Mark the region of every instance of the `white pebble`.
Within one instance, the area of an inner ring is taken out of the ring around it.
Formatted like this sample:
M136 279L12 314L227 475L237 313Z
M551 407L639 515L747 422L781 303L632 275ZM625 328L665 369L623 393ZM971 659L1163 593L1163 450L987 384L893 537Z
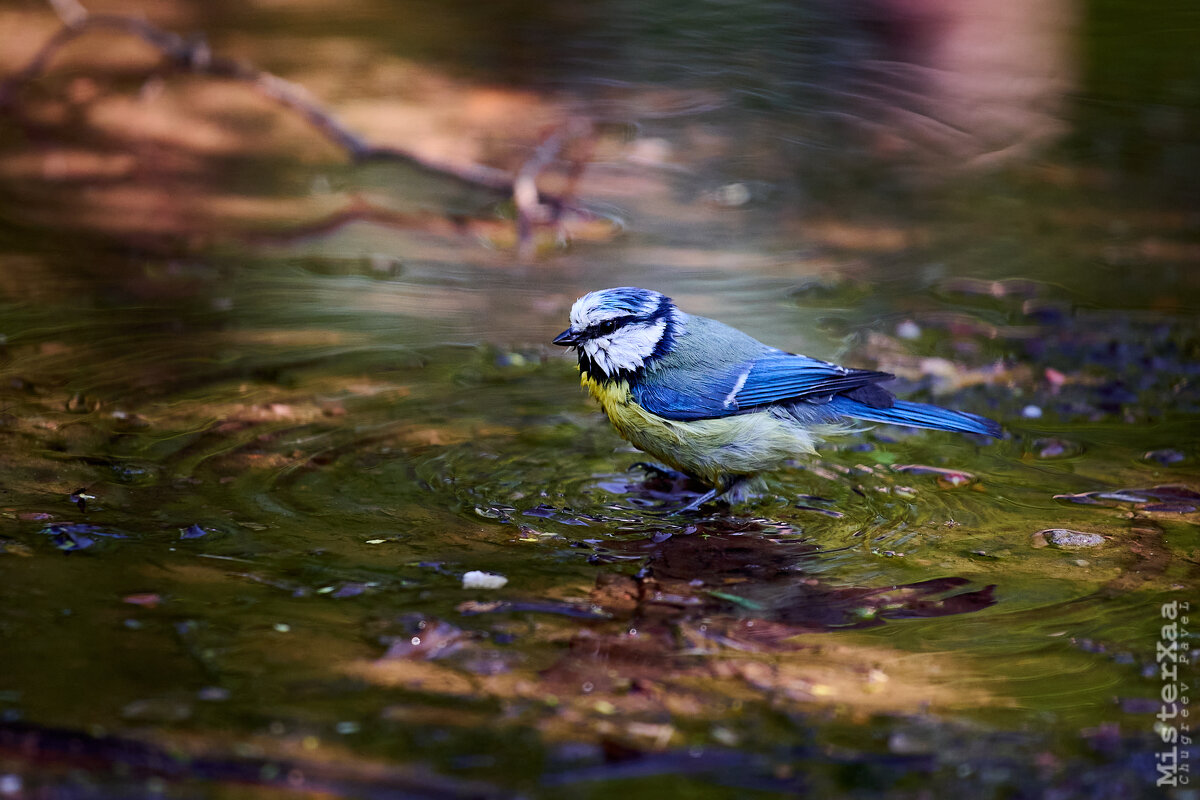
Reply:
M905 320L897 325L896 334L900 339L913 340L920 338L922 332L920 326L911 320Z
M1024 407L1021 412L1023 417L1030 419L1037 419L1041 417L1043 413L1042 409L1038 406L1030 404Z
M467 572L463 576L463 589L497 589L501 588L507 584L508 579L501 575L475 570Z

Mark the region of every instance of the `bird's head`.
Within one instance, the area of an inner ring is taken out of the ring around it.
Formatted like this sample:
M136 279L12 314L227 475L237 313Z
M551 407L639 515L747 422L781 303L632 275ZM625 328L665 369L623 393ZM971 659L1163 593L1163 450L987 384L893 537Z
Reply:
M633 287L617 287L589 293L576 301L570 312L570 327L552 340L557 345L574 347L579 355L581 369L596 378L632 377L670 350L677 336L683 332L683 315L666 296L654 291Z

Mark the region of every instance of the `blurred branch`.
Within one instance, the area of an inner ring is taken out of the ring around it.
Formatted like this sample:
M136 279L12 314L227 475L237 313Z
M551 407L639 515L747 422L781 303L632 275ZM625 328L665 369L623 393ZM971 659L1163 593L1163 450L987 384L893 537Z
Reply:
M260 244L289 244L328 235L352 223L367 222L375 225L442 236L470 236L495 244L510 241L513 230L511 221L499 217L485 218L423 211L411 212L387 208L376 204L366 197L352 194L345 206L324 216L282 229L256 232L248 237L249 241ZM599 241L608 239L619 229L611 219L598 216L588 218L559 215L554 222L560 233L562 229L569 230L572 239ZM534 227L529 227L525 239L518 237L516 243L520 257L525 258L533 254L536 244Z
M519 214L518 235L522 253L528 249L533 224L554 224L565 211L592 219L600 217L566 195L550 195L537 189L536 178L568 139L592 128L588 122L570 123L544 140L515 178L502 170L478 164L457 165L434 161L404 149L374 144L346 127L301 86L237 60L213 54L202 37L185 38L140 19L125 16L90 13L75 0L48 0L63 26L40 49L25 67L0 82L0 113L15 105L21 88L44 74L55 55L71 42L93 30L112 30L135 36L159 50L171 66L190 73L237 81L247 84L269 100L303 117L311 126L348 154L354 162L381 160L401 162L503 196L513 195ZM579 166L568 183L573 192L577 182Z
M519 254L523 259L532 255L532 229L537 224L552 222L561 210L543 203L541 194L536 184L536 179L554 160L562 149L574 138L592 135L593 127L589 120L575 119L558 128L544 138L531 157L522 165L513 182L513 196L518 216ZM568 179L568 196L573 193L578 180L578 172L583 168L574 164Z

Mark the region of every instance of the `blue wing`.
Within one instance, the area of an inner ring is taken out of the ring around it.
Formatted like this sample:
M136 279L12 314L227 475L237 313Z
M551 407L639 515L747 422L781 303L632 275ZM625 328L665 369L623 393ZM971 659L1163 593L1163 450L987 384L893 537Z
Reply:
M888 373L851 369L805 356L783 353L777 353L755 360L750 367L743 384L733 395L732 399L737 407L744 408L782 403L792 403L803 400L822 400L892 378Z
M776 351L770 351L752 360L701 368L653 371L631 388L635 399L642 407L662 417L681 421L730 416L773 405L790 405L803 402L824 403L836 395L854 392L892 377L886 373L849 369L813 358ZM859 393L859 399L870 406L890 407L891 395L879 388L865 394Z
M981 416L898 399L877 384L893 377L883 372L849 369L824 361L771 348L737 330L707 318L688 316L685 323L688 333L677 341L674 348L630 386L636 403L666 420L687 421L725 417L781 406L799 421L819 423L847 417L877 422L992 436L1002 436L1001 426Z

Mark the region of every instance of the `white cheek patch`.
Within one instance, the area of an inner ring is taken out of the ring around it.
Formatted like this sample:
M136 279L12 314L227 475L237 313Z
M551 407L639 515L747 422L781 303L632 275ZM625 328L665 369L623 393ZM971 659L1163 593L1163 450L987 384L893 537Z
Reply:
M652 323L630 324L606 336L590 340L584 343L583 348L588 357L607 375L611 377L618 371L634 371L641 368L654 351L665 332L667 324L663 319Z

